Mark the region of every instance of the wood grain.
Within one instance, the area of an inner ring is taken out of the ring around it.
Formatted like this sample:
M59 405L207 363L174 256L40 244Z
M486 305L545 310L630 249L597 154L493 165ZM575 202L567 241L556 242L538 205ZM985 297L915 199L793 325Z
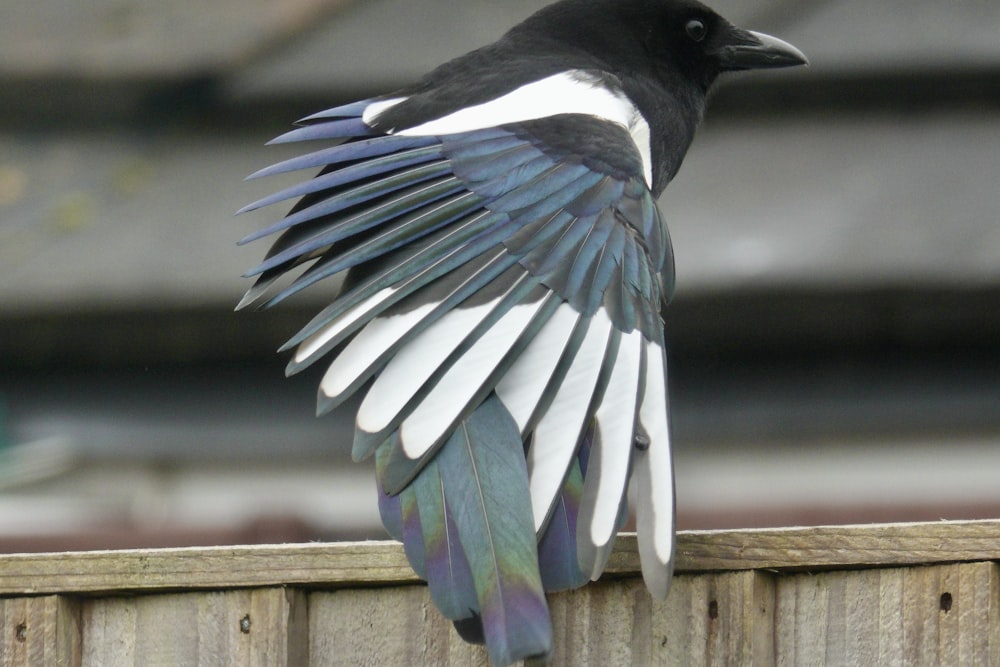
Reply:
M281 585L326 588L372 584L417 583L398 542L359 542L355 543L306 544L0 555L0 595L130 592L238 588ZM1000 521L949 522L730 531L683 532L678 535L677 573L758 569L785 571L877 567L971 561L1000 560ZM620 535L606 571L608 577L634 576L640 571L635 535Z
M79 664L81 647L80 614L79 606L75 601L57 596L0 599L0 664L4 667L34 667L39 665L69 667Z
M328 592L318 591L311 594L309 603L310 625L310 664L316 666L352 665L376 667L382 665L455 665L489 667L485 649L464 643L447 620L435 610L425 586L397 586L390 588L364 589L346 589Z
M302 593L279 588L263 588L248 590L149 595L138 597L113 597L87 600L83 604L82 665L117 667L169 667L179 665L224 665L256 667L287 667L308 664L306 600Z
M791 666L832 664L863 667L870 665L977 665L984 667L1000 664L999 570L995 563L963 563L928 567L893 568L802 574L778 578L774 621L777 664Z
M1000 520L916 523L769 529L741 531L702 531L682 533L678 538L678 571L701 571L717 569L772 569L783 570L905 565L1000 559Z
M651 599L634 567L634 538L623 536L613 557L612 575L578 590L549 595L554 631L553 665L851 665L1000 665L1000 572L997 521L684 534L680 542L680 571L665 602ZM426 586L417 585L396 543L363 543L0 556L0 580L13 591L0 598L0 666L43 665L131 667L141 665L359 665L416 664L487 667L484 648L465 644L431 603ZM43 587L63 595L37 595Z
M554 645L550 664L580 667L605 667L609 665L770 665L774 663L771 620L774 586L769 575L749 571L678 576L666 602L653 601L639 578L602 581L575 591L548 596L554 630ZM485 649L464 643L451 626L434 608L425 586L399 586L388 588L315 591L309 597L311 666L420 664L456 667L488 667Z
M304 544L78 552L0 555L0 594L32 594L56 592L96 593L185 590L304 584L324 586L350 585L367 582L394 583L418 581L407 563L400 544L393 542L362 542L358 543Z

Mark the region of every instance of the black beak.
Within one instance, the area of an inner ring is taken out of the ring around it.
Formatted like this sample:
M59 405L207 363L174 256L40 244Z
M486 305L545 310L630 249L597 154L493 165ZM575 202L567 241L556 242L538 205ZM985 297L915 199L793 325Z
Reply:
M714 51L723 71L729 71L786 67L802 65L808 65L808 60L804 54L794 46L773 36L756 32L733 28L729 37L724 44Z

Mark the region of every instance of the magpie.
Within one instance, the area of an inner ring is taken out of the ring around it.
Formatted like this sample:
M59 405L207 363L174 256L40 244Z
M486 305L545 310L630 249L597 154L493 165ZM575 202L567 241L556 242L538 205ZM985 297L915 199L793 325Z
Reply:
M493 43L444 64L405 89L312 114L271 143L319 141L319 149L260 170L248 179L309 168L316 176L248 205L241 212L297 198L287 215L241 242L277 234L264 260L245 275L257 278L238 307L273 305L323 280L338 287L334 300L285 345L290 375L325 357L330 363L317 392L319 415L360 393L352 455L358 461L374 456L380 514L389 534L403 543L409 563L428 584L433 602L467 640L484 642L494 665L551 653L553 634L544 592L576 588L600 575L628 514L627 489L631 485L642 573L652 596L665 598L671 580L674 549L674 497L661 306L674 292L674 252L656 200L677 172L706 108L708 91L721 72L806 64L801 51L774 37L738 28L693 0L562 0L537 12Z

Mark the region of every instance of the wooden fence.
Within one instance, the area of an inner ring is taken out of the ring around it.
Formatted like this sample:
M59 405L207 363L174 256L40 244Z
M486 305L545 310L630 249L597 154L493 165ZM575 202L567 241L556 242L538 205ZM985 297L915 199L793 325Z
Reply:
M741 531L686 532L679 535L678 572L668 601L654 604L642 585L634 536L621 535L603 580L580 590L549 597L557 639L552 664L580 666L653 665L1000 665L1000 526L1000 520ZM390 542L349 543L0 555L0 665L184 666L191 665L487 665L484 650L464 644L431 605L426 589L415 579L398 544Z

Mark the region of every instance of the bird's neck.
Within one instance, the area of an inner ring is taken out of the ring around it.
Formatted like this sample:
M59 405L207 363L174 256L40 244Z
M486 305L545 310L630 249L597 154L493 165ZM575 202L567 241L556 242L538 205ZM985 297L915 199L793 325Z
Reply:
M658 197L677 172L694 137L696 129L704 114L706 103L706 91L699 86L679 76L673 76L668 73L657 73L656 77L629 77L623 81L625 92L636 105L650 127L650 145L653 168L653 193Z

